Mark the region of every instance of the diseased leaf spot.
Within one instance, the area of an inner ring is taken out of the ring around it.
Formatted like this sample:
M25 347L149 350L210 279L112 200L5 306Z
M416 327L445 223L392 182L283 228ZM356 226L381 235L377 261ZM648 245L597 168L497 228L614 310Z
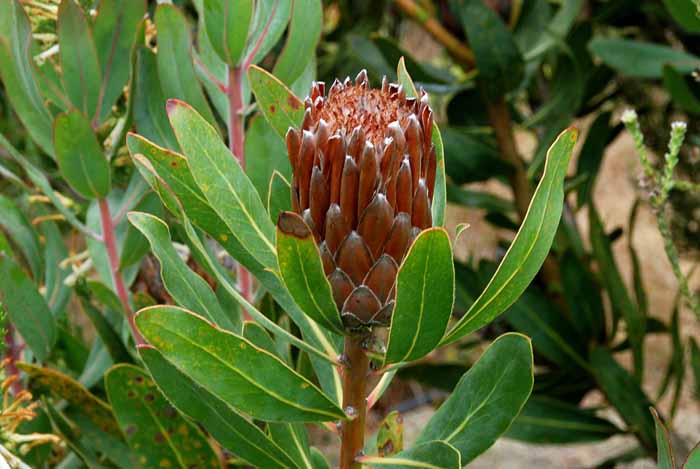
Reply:
M301 107L301 103L298 99L293 96L288 96L287 100L290 107L295 110L299 110Z
M273 115L276 111L276 107L274 105L270 105L269 107L270 113L273 113Z

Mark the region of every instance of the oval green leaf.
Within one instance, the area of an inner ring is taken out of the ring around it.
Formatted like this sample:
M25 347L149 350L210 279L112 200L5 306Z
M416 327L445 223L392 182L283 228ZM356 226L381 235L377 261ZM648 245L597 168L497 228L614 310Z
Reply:
M487 324L513 304L526 288L535 276L546 258L555 236L562 212L564 196L563 185L572 151L579 132L574 128L569 128L559 135L548 151L544 174L534 194L523 223L494 275L482 293L442 342L444 344L451 343Z
M398 271L396 289L396 304L393 311L385 360L385 364L416 360L427 354L436 347L444 335L453 307L455 292L455 277L451 246L447 232L441 228L432 228L422 232L413 243Z
M320 39L323 20L323 12L321 0L295 0L293 3L291 20L288 29L288 34L285 46L278 58L272 73L281 81L291 86L302 74L309 61L315 56L316 47Z
M491 446L508 428L520 412L531 392L533 384L533 358L531 344L527 337L514 333L507 333L496 339L475 364L462 377L451 395L430 420L417 439L416 444L434 440L441 440L451 444L460 452L463 464L467 464Z
M73 110L66 113L61 114L54 120L54 143L58 166L66 180L75 191L85 198L103 198L109 193L111 184L110 177L110 166L87 119L77 110Z
M205 468L220 468L218 457L202 432L194 425L187 421L173 408L159 391L150 376L141 369L133 365L121 364L111 368L105 375L105 387L111 404L127 443L138 459L140 467L176 467L187 469L192 467Z
M258 419L268 421L327 421L345 417L341 409L326 396L312 383L287 366L283 361L240 336L218 329L199 317L183 309L169 306L154 306L140 311L136 319L137 324L143 336L171 362L193 380L224 401Z
M588 48L592 54L598 57L607 65L626 76L642 78L661 78L663 73L663 66L670 65L682 73L689 73L700 66L700 58L682 51L674 49L668 46L628 39L596 37L589 42Z
M26 263L29 267L36 283L40 281L43 275L44 266L42 260L41 248L37 234L30 223L14 201L0 194L0 227L11 239L22 254Z
M334 332L343 334L343 327L338 309L334 301L330 285L326 278L321 260L320 252L315 242L311 231L299 215L292 212L281 212L277 224L277 248L279 267L282 278L292 297L302 310L315 321Z
M222 60L232 66L236 66L240 60L245 47L253 11L253 0L203 0L204 23L206 27L206 32L213 48Z

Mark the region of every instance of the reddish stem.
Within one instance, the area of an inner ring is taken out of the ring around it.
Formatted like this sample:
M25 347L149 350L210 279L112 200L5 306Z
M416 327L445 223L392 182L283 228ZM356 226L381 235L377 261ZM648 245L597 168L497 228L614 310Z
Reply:
M229 147L232 153L238 160L242 168L245 169L244 141L245 136L244 131L244 118L243 114L244 108L242 90L243 81L242 80L243 69L240 67L229 67L228 88L227 86L229 101L229 116L228 129ZM237 269L237 275L241 294L247 301L251 301L251 279L249 271L239 263ZM244 310L243 313L246 317L248 313Z
M7 348L7 355L9 359L6 366L8 377L15 375L19 377L19 371L16 365L16 361L19 359L19 355L23 347L17 343L14 333L14 327L8 320L7 325L7 332L5 336L5 341ZM13 395L17 396L22 390L22 385L21 380L17 379L12 383L11 387Z
M119 266L119 257L116 243L115 230L108 203L106 199L99 199L99 205L102 230L105 247L107 251L112 279L118 296L127 319L135 341L137 345L145 344L145 341L136 327L134 319L129 302L128 295Z
M343 371L343 409L352 419L342 423L342 437L340 463L340 469L359 469L363 466L355 460L360 455L364 447L365 429L365 420L367 408L366 391L370 360L364 349L365 336L346 336L344 350L345 359L348 365Z

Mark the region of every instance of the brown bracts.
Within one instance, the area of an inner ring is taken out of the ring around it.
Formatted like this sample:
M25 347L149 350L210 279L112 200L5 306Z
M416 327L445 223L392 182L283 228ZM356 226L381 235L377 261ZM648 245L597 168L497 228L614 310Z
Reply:
M288 154L293 171L292 206L310 228L320 249L325 271L346 328L355 329L365 326L388 324L395 297L395 282L398 268L412 240L423 230L432 226L431 207L436 171L436 157L432 139L433 117L425 91L421 91L420 98L407 97L401 85L389 83L384 79L380 89L370 89L366 71L361 71L353 84L348 78L342 83L336 80L326 94L325 83L315 82L305 102L305 113L301 129L290 128L286 137Z

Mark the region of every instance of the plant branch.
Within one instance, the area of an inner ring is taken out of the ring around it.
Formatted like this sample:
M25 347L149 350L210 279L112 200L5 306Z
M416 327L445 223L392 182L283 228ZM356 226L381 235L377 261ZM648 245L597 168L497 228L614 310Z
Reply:
M415 21L451 54L455 59L461 63L466 71L475 67L475 62L473 52L456 37L446 29L442 25L439 21L434 18L413 0L394 0L395 5L400 9L408 16Z
M127 290L121 274L119 264L120 264L117 249L115 231L108 203L106 199L100 199L99 204L101 223L105 247L107 251L113 283L130 327L132 334L137 345L145 344L144 340L136 326L129 302Z
M342 423L340 469L359 469L363 466L356 461L356 457L360 456L364 446L365 428L365 422L367 407L366 391L370 360L364 349L364 345L367 340L367 336L362 335L358 336L345 336L344 357L348 365L343 371L343 410L352 419Z
M15 337L13 324L9 320L6 322L7 326L7 330L5 336L5 343L7 350L7 356L6 369L9 376L18 376L11 384L12 393L16 396L22 391L22 385L19 379L20 373L15 363L18 361L22 348L21 344L18 344Z

